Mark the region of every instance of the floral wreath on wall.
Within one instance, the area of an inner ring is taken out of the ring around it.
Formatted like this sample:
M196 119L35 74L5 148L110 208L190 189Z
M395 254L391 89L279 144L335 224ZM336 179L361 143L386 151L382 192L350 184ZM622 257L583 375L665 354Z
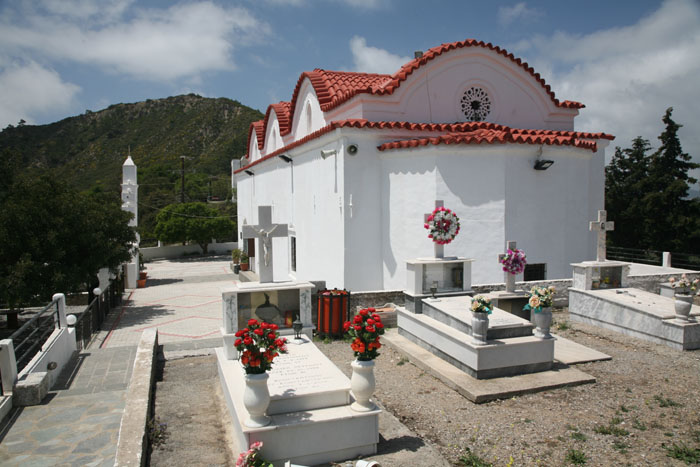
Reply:
M516 249L508 249L507 253L500 257L499 261L503 266L503 271L507 272L513 275L519 274L523 272L527 263L525 254L522 250Z
M449 209L442 207L437 207L427 219L423 227L431 232L427 237L431 239L436 243L442 245L449 244L456 236L460 230L460 224L458 216Z

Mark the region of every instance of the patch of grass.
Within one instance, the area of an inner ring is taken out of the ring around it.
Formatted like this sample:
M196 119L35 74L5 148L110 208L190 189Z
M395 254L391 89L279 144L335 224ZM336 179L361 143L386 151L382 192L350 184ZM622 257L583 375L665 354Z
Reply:
M487 462L475 454L471 452L470 448L468 446L466 449L466 454L460 457L459 460L460 465L468 467L492 467L492 464Z
M401 359L397 362L397 366L401 366L409 362L409 359L405 357L401 357Z
M571 433L571 438L578 441L584 441L584 443L587 439L587 436L580 432L576 431Z
M526 418L525 420L524 418L524 423L532 423L533 421L532 419Z
M621 405L619 410L624 413L626 413L630 411L631 410L624 405Z
M663 408L668 407L682 407L681 403L676 402L669 398L666 398L660 395L656 395L655 397L654 395L654 400L658 402L659 406Z
M670 447L663 444L662 445L667 452L667 456L676 459L680 460L684 462L689 465L692 464L700 464L700 449L696 448L692 448L681 442L680 444L674 444Z
M612 423L616 420L614 418L609 425L599 425L594 428L594 431L599 434L607 435L620 436L626 436L630 433L626 430L617 426L619 423Z
M613 417L610 421L610 425L618 425L622 423L622 418L618 417Z
M613 443L613 448L617 450L621 453L626 453L628 448L630 447L630 445L624 442L620 441L616 441L614 442Z
M167 423L162 423L157 416L150 418L147 422L147 434L149 442L152 447L157 447L164 443L167 439L169 435L167 428Z
M569 321L563 321L557 324L557 329L562 331L567 330L572 328L568 322Z
M565 458L565 462L569 464L578 465L585 465L587 461L585 453L583 451L571 448L567 452Z
M636 418L632 420L632 427L640 431L646 431L647 429L646 425L637 418Z
M674 433L670 432L666 432L665 431L664 436L668 437L672 437L671 438L675 436Z

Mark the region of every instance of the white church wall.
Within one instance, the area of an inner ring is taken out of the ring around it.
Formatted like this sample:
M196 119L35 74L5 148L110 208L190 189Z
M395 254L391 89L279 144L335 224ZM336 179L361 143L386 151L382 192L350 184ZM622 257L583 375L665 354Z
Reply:
M589 212L603 209L596 204L599 197L591 193L591 173L588 169L592 155L590 150L571 148L544 146L541 158L554 160L554 164L547 170L537 171L533 168L539 149L535 146L526 146L513 151L506 168L506 240L513 240L525 251L529 264L546 263L547 279L565 278L571 276L571 263L591 259L595 256L593 245L589 240L588 224Z
M384 289L404 289L406 278L405 260L421 257L430 257L434 255L433 242L427 238L428 232L423 226L424 215L434 209L435 200L442 199L446 207L455 211L460 218L461 230L453 242L445 246L445 256L464 256L476 259L472 271L474 282L494 281L499 269L494 260L504 241L504 181L502 175L504 156L493 148L458 148L446 146L430 146L423 148L387 152L382 155L385 206L392 205L391 214L384 219L385 235L383 239L384 249ZM394 271L387 265L397 264Z
M543 87L527 72L507 58L482 49L464 49L444 54L413 72L391 96L378 96L362 95L363 107L363 117L372 120L402 120L414 122L434 122L449 123L466 120L461 111L460 100L464 92L472 86L478 86L488 92L493 107L487 121L518 128L573 130L574 118L579 112L574 109L564 109L556 107Z
M344 195L345 242L345 287L352 291L382 290L383 286L383 269L386 265L385 251L387 243L385 238L384 217L392 214L385 202L382 189L385 184L382 179L381 162L377 155L377 137L352 130L344 130L344 142L343 161L345 178ZM356 144L358 149L355 155L349 155L346 149L349 144Z
M251 137L248 149L248 156L247 163L249 163L259 159L261 155L260 151L258 147L258 142L257 137L255 131L252 131ZM244 164L245 166L245 161Z
M300 280L325 280L327 287L342 287L344 283L344 262L343 191L343 164L340 157L332 155L325 159L321 158L321 149L340 149L334 132L332 136L320 138L318 144L305 146L306 152L293 155L294 171L293 222L297 240L297 269L295 277Z

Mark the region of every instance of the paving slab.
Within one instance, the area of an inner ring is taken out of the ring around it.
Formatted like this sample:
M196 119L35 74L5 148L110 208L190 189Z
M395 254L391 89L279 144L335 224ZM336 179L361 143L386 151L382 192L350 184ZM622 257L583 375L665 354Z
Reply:
M472 402L478 403L557 388L592 383L596 381L594 377L574 368L555 362L555 368L548 371L522 375L484 380L478 380L407 339L399 335L397 329L390 329L383 335L384 340L401 353L410 359L412 363L434 376Z
M554 349L554 359L557 361L567 365L587 363L597 361L611 360L613 357L575 342L569 339L553 334L551 335L556 339Z
M238 276L230 270L230 256L203 257L177 260L161 260L147 263L148 276L145 288L139 288L128 291L127 298L117 312L108 315L92 345L102 348L108 348L138 345L142 332L148 329L158 329L159 342L163 344L195 340L206 340L220 336L220 329L222 322L221 288L233 285Z

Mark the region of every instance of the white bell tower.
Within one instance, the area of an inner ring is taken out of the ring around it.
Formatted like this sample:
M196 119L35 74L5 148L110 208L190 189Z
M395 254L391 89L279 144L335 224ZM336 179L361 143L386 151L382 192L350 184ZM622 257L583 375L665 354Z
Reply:
M133 218L130 220L129 225L135 228L138 224L138 201L137 168L129 154L123 165L122 198L122 209L133 214ZM131 260L127 265L126 278L126 288L136 288L137 284L136 281L139 274L139 249L140 238L137 232L136 239Z

